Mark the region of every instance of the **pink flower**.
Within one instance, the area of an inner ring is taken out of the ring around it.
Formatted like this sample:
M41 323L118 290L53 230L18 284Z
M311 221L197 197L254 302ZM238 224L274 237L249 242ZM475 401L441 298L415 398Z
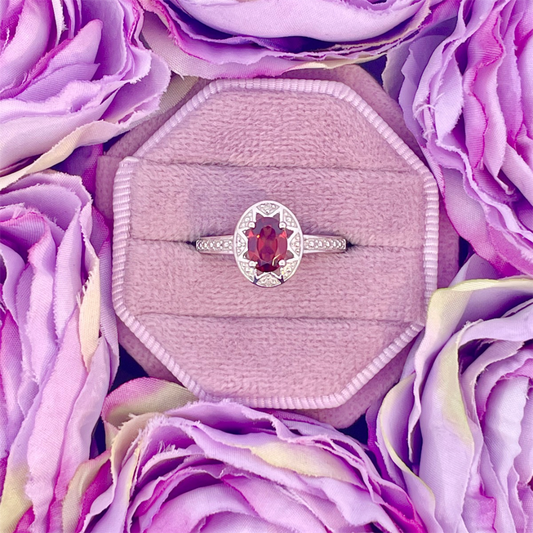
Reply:
M327 425L297 414L260 412L229 401L218 403L195 402L193 396L178 385L154 379L140 379L127 383L112 393L105 402L103 416L106 426L108 449L104 454L80 466L64 502L64 531L101 533L116 532L211 532L273 531L284 533L299 531L310 533L371 531L372 525L383 532L421 532L425 530L404 490L381 478L363 447L358 442Z
M129 129L158 107L159 100L169 81L169 71L164 62L145 48L139 38L142 14L136 0L10 0L0 5L0 131L0 183L1 189L25 174L49 168L66 158L77 146L101 143ZM28 169L14 172L25 165Z
M533 72L530 66L533 59L533 3L527 0L447 0L437 6L428 24L412 42L391 53L384 78L390 92L397 96L403 109L407 124L418 140L436 176L445 201L447 211L458 232L473 245L477 253L495 265L502 274L509 275L519 271L533 275Z
M237 0L140 0L145 9L156 14L162 22L148 15L142 32L149 44L178 74L200 76L206 78L252 77L261 75L276 76L288 70L310 66L334 67L344 63L363 61L383 54L403 40L412 37L425 22L431 6L443 0L384 0L379 2L364 0L339 1L335 0L250 0L245 2Z
M7 531L40 531L60 531L61 504L70 480L80 463L89 458L92 433L118 364L118 349L115 318L111 300L111 257L108 231L99 214L92 210L91 199L78 177L55 173L28 175L0 194L0 531Z
M388 393L378 411L370 442L390 480L405 488L429 530L436 533L477 532L497 533L530 531L533 524L533 491L531 486L533 471L533 278L482 279L496 275L490 265L474 255L451 288L438 290L430 301L426 329L422 338L409 356L402 380Z

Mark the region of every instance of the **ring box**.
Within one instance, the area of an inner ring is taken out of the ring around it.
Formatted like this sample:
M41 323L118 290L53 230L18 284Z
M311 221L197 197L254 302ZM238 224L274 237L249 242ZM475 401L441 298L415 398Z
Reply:
M299 79L218 80L201 88L132 154L121 161L114 182L114 235L113 294L116 313L127 329L121 337L141 359L154 358L196 395L205 399L230 398L254 407L304 410L339 427L349 425L398 378L405 349L423 327L428 299L437 286L448 284L457 266L457 237L439 210L438 190L431 173L389 124L406 137L396 106L359 67L345 67L318 79L315 71L298 73ZM193 241L202 236L231 234L241 214L255 202L274 199L292 209L306 234L343 235L353 246L344 254L305 256L295 276L283 286L269 289L255 287L242 277L232 257L201 255L194 248ZM121 156L110 154L99 167L113 166ZM373 90L380 114L366 101Z

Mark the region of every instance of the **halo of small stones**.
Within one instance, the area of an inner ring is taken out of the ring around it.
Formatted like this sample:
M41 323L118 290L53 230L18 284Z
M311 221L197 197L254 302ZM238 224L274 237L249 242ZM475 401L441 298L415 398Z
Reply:
M300 226L296 217L288 208L277 202L271 201L264 201L253 205L243 214L237 225L233 238L233 250L237 264L243 275L251 282L259 286L268 288L280 285L288 280L296 271L302 258L304 247L304 237ZM245 233L255 221L258 213L264 216L274 217L279 214L280 223L285 224L287 228L293 232L287 243L288 250L293 254L292 258L287 260L283 266L276 272L261 272L256 269L245 256L248 248Z

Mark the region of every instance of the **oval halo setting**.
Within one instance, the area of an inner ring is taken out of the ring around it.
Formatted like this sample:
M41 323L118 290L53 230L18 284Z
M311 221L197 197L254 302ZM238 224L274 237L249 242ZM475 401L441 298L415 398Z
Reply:
M278 202L268 200L256 203L247 209L241 217L235 229L233 247L235 259L243 275L251 282L260 287L276 287L287 281L296 271L300 263L303 253L303 233L296 217L291 210Z

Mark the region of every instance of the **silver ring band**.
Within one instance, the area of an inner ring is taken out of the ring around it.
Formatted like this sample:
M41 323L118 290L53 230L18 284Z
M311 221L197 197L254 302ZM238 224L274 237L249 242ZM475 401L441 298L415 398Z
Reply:
M304 242L303 251L304 254L311 253L342 253L346 251L347 245L346 239L336 236L312 235L303 235ZM230 255L234 255L233 247L234 235L226 235L222 236L202 237L196 241L196 250L201 253L207 254Z
M202 254L233 255L239 269L246 279L256 285L262 287L274 287L285 283L296 271L304 253L344 253L347 248L347 240L339 236L315 235L304 235L297 219L290 209L276 201L263 201L249 207L243 214L237 224L233 235L209 236L196 239L196 250Z

